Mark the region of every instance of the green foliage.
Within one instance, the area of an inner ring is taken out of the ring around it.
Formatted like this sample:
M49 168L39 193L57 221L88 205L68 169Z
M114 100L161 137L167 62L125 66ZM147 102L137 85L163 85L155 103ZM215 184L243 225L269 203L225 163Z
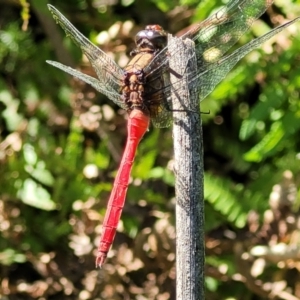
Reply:
M221 179L213 177L206 173L205 178L205 187L204 194L205 198L214 208L218 212L226 218L224 219L236 226L241 228L245 226L248 209L244 202L240 201L240 199L244 199L243 194L240 190L240 187L232 188L229 186L232 184L225 179ZM208 222L206 226L212 227Z
M14 249L6 248L4 251L0 252L0 263L4 265L10 265L13 263L22 263L26 261L26 256L20 253L16 253L16 252Z

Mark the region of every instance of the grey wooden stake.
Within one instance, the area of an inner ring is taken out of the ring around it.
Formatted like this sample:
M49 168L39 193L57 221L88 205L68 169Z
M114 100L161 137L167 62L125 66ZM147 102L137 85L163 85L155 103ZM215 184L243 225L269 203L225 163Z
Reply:
M192 81L193 77L188 75L196 72L196 59L194 49L194 43L190 40L183 41L179 38L169 36L168 45L170 59L171 79L171 83L173 87L172 96L172 106L174 121L173 128L174 150L174 159L175 161L174 170L176 178L175 186L176 196L176 261L176 288L177 300L204 300L204 262L205 258L204 237L204 212L203 189L203 167L202 132L199 105L199 97L195 94ZM178 75L171 75L175 72Z

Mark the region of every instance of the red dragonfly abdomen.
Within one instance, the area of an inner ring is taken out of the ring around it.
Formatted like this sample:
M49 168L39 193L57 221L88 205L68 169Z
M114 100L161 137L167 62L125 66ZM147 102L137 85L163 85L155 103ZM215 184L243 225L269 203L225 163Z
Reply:
M130 112L127 126L128 134L126 145L118 172L114 182L113 188L108 203L108 205L103 224L103 229L96 259L96 265L101 267L104 262L115 235L117 226L120 219L126 196L131 170L133 164L136 151L139 143L148 128L150 120L149 116L145 114L139 109L135 109Z

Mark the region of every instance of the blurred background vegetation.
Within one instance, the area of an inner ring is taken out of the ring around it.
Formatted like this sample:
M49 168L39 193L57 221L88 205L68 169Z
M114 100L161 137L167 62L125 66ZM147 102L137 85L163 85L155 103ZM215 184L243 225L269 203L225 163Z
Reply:
M171 129L150 129L140 145L121 223L109 258L102 270L95 270L94 259L106 205L126 138L126 113L92 88L45 63L47 59L56 60L91 74L95 74L80 51L55 23L46 6L47 2L53 4L87 37L115 59L120 66L126 66L129 52L134 48L133 36L147 24L160 23L168 32L175 33L204 18L225 3L220 0L122 0L70 0L66 1L46 0L0 0L0 271L0 299L60 299L175 299L175 254L173 150ZM299 66L300 56L300 24L296 23L248 55L201 104L201 110L211 114L202 114L203 126L205 177L206 256L206 299L280 299L295 300L300 298L300 237L299 233L300 137ZM239 42L239 46L281 24L300 15L300 0L276 0L274 4Z

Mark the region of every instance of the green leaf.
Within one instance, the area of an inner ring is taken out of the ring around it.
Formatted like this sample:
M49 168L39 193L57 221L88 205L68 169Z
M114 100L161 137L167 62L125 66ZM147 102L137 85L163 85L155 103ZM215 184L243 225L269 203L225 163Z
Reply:
M16 250L9 248L1 252L0 253L0 263L4 265L10 265L13 263L23 263L26 261L26 257L24 254L18 253Z
M283 147L283 141L285 140L297 131L300 127L300 113L289 112L284 115L282 119L277 121L272 124L270 132L266 135L264 137L262 140L246 153L244 155L244 160L255 162L259 162L268 156L269 156L282 147Z
M244 226L246 222L246 213L244 205L239 199L238 195L235 195L234 191L230 187L230 183L223 179L214 177L207 173L205 173L204 186L204 195L206 200L210 202L215 209L221 214L223 215L232 223L237 227L240 228ZM234 213L232 212L234 209Z
M256 145L246 153L245 152L244 158L245 160L255 162L260 162L270 151L274 150L274 149L282 139L284 137L284 133L281 122L277 122L272 125L270 132Z
M48 191L31 179L29 178L24 181L23 184L22 188L18 191L18 197L20 197L23 203L44 210L55 210L56 208L56 204L51 199L51 197Z

